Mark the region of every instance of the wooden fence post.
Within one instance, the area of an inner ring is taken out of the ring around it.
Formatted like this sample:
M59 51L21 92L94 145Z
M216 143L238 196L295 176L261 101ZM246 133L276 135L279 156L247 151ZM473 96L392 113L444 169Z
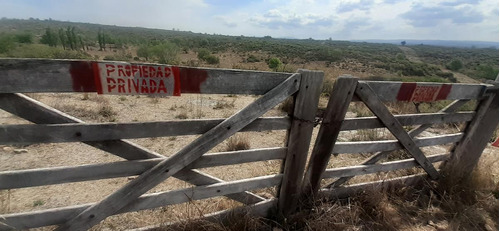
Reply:
M326 111L323 117L322 123L311 156L307 170L304 178L303 187L304 198L308 200L313 198L319 189L322 177L321 177L326 168L341 127L348 108L356 89L358 78L354 78L350 76L341 76L336 81L331 94Z
M296 207L301 191L302 180L308 153L314 125L314 121L319 99L324 73L314 71L300 70L297 72L301 73L301 83L298 94L295 101L293 115L293 119L288 138L288 149L286 157L283 164L283 168L284 176L278 193L279 197L278 208L279 215L285 217L293 212Z
M480 101L476 115L472 121L469 124L465 131L466 134L455 148L449 160L442 167L444 176L447 176L447 180L453 180L449 183L453 184L457 183L469 176L478 162L488 142L499 123L499 104L498 87L495 93Z

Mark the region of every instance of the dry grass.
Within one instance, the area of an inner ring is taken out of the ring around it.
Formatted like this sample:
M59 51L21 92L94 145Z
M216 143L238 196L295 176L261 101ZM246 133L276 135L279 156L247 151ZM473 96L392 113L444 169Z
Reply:
M252 230L394 230L498 230L498 156L494 153L487 153L482 157L478 166L468 180L451 186L440 182L432 182L424 180L412 186L398 185L387 188L369 188L352 197L333 201L323 198L316 200L311 210L301 210L288 219L279 223L270 219L258 218L247 215L232 218L225 226L221 223L196 220L181 223L158 230L205 230L209 231Z
M292 97L288 97L288 98L278 105L278 109L281 111L285 112L289 115L291 115L293 114L294 104L294 98Z
M225 151L231 151L246 150L250 149L250 143L247 136L239 134L236 134L228 139L226 143L226 146Z
M215 105L214 104L213 109L217 110L229 108L233 108L235 107L235 103L236 99L232 99L234 100L231 102L229 102L225 100L221 100L217 101Z

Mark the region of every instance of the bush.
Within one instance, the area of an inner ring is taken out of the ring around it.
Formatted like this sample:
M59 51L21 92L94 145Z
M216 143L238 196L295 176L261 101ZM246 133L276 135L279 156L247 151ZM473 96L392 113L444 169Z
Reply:
M275 57L274 57L270 59L269 58L268 64L269 68L270 68L275 71L279 70L278 69L282 64L282 63L279 58Z
M477 76L473 76L477 78L486 79L495 80L499 72L498 69L496 69L491 66L487 65L482 65L477 66L476 69Z
M9 35L1 35L0 40L0 53L6 53L11 50L15 48L15 41L13 37Z
M219 64L220 62L219 58L211 54L209 50L204 48L198 50L198 56L197 54L198 59L202 60L208 63L209 64Z
M446 68L450 69L448 70L456 71L461 70L459 69L463 68L463 64L460 60L456 59L453 59L447 66L446 64Z
M220 62L219 58L213 55L210 55L205 57L205 61L209 64L219 64Z
M203 49L199 49L197 53L198 53L197 55L198 59L202 60L206 59L204 58L210 55L210 51L208 49L202 48Z
M259 59L255 56L254 55L250 55L247 59L246 61L250 63L258 62L261 60Z
M15 35L15 39L16 37L17 42L22 43L30 44L33 43L33 35L28 33L22 33L24 34L19 34Z
M179 60L178 55L179 51L179 47L173 43L166 41L161 44L152 47L151 49L151 53L158 58L158 62L164 64L178 64Z

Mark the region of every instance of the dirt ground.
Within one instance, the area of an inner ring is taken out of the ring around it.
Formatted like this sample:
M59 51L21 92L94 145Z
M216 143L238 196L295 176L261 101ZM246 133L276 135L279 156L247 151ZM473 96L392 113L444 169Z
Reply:
M233 114L255 100L258 96L238 95L203 95L185 94L179 97L115 96L106 96L94 94L61 94L45 93L43 94L29 94L29 96L59 110L88 122L135 122L211 118L225 118ZM99 201L124 185L133 178L116 178L112 179L35 187L22 189L0 190L0 214L24 212L95 202ZM51 143L25 146L0 146L0 171L4 171L113 162L123 159L80 143ZM194 217L208 213L238 206L240 204L224 198L214 198L183 204L113 216L100 223L94 230L121 230ZM281 161L268 161L203 169L202 171L227 181L280 173ZM167 156L174 154L199 136L178 136L173 137L136 139L130 140L148 149ZM249 142L251 148L280 147L284 146L287 131L240 132L236 135ZM344 69L337 67L325 67L325 63L314 62L303 65L289 65L290 69L304 68L316 70L324 70L328 79L346 73L362 77L369 76L366 72L358 68ZM269 70L263 62L255 63L243 63L241 58L231 53L220 54L222 64L217 67L226 68L238 68L260 70ZM359 163L370 155L366 154L343 154L336 156L332 156L329 167L347 166ZM156 192L190 187L190 184L171 178L149 191ZM422 172L417 169L411 169L389 175L384 173L355 177L350 183L382 179L390 176ZM0 125L29 123L0 109ZM434 127L422 135L429 136L445 133L457 133L455 127ZM442 153L446 153L450 145L423 148L426 155ZM356 132L341 132L340 141L348 141L363 134ZM380 139L389 139L393 138L387 130L378 128L375 132ZM254 191L265 197L274 196L276 190L271 188ZM286 116L285 112L277 108L268 112L263 116ZM223 141L208 153L226 151L227 141ZM195 53L183 54L182 60L188 61L196 59ZM498 155L498 149L490 147L484 151L488 155ZM360 111L352 107L347 115L354 118ZM312 145L320 127L315 127L313 135ZM325 106L328 98L322 96L320 104ZM40 228L45 231L50 228Z

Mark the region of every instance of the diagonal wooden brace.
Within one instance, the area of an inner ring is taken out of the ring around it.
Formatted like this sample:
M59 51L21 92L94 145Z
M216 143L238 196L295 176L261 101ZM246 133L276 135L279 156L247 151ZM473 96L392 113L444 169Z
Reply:
M394 151L381 151L383 152L378 152L374 154L361 163L361 165L371 165L375 164L380 160L388 155ZM456 100L450 104L446 107L439 111L440 112L452 113L459 109L462 106L470 100ZM428 128L432 126L432 124L423 124L415 128L408 132L409 136L413 138L418 135L424 131ZM326 186L326 188L330 188L337 187L343 184L349 180L354 177L342 177Z
M28 97L22 94L5 93L7 94L0 94L0 108L13 114L32 122L41 124L85 123L84 121L66 114ZM127 140L108 140L110 141L88 142L83 142L86 144L110 153L121 157L128 160L135 160L157 158L165 158L163 155L156 153ZM198 186L207 185L217 183L224 183L222 180L204 173L198 170L192 169L186 169L173 176L173 177ZM258 195L248 192L242 192L240 193L227 195L227 197L245 204L252 204L266 200Z
M291 95L298 91L300 83L301 74L294 74L283 82L243 109L204 134L175 154L139 176L100 202L88 208L69 221L57 228L56 230L87 230L107 217L115 213L138 198L138 197L165 180L169 177L178 172L215 146L237 132Z
M430 176L433 179L439 179L439 174L432 164L425 156L421 150L416 146L413 140L396 118L395 118L385 106L379 99L375 93L368 84L359 81L356 91L357 96L363 101L366 105L380 120L387 128L398 140L401 144L414 158Z

